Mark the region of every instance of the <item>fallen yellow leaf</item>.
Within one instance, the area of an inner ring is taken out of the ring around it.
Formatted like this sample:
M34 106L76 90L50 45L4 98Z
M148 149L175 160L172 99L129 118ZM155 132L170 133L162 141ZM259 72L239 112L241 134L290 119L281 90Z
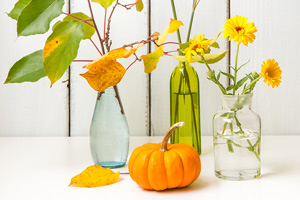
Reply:
M69 186L82 187L96 187L108 185L116 183L118 180L120 172L114 173L111 169L102 167L97 165L94 165L87 168L82 172L71 179L71 184L70 182Z

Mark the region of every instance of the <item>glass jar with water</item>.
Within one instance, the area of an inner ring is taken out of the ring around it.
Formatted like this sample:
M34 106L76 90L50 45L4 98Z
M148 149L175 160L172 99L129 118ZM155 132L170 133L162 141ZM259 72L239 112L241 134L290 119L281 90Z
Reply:
M221 95L222 105L222 110L216 113L213 119L214 156L215 164L215 175L219 178L227 180L247 180L256 178L260 176L261 172L260 147L261 135L261 123L260 116L251 110L251 102L253 94L240 95Z

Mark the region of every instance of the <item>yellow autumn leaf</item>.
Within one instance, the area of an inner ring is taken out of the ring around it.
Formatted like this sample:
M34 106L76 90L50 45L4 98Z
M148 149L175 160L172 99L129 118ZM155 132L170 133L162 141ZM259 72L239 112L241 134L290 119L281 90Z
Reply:
M86 67L90 70L89 71L80 75L83 77L87 80L90 86L95 90L99 92L101 92L105 90L105 89L109 87L114 86L120 82L124 75L126 71L124 67L121 64L114 60L112 60L108 58L101 58L103 59L99 59Z
M172 19L171 20L169 24L162 34L158 36L160 37L159 38L157 44L160 45L164 43L169 33L173 33L174 32L181 26L183 26L183 23L181 21Z
M142 43L140 43L138 44L134 47L129 50L128 52L123 55L123 58L128 58L129 57L137 51L137 49L145 45Z
M153 52L146 55L142 55L141 58L143 59L144 65L144 72L146 73L150 73L155 69L156 69L158 62L160 57L164 55L164 53L161 47L160 47Z
M69 186L82 187L96 187L108 185L116 183L118 180L120 172L114 173L111 169L102 167L97 165L94 165L87 168L82 172L71 179L71 184L70 182Z

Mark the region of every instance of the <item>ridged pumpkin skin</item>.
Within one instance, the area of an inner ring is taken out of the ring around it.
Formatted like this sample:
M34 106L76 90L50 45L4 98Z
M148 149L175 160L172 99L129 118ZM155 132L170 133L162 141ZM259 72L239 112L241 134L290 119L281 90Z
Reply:
M157 144L153 143L148 143L136 148L133 152L130 158L128 163L129 173L131 177L137 184L146 189L153 190L162 190L174 188L179 188L184 187L194 182L198 177L200 173L201 169L200 157L195 149L191 146L183 143L175 144L165 144L166 148L165 149L162 147L162 143Z

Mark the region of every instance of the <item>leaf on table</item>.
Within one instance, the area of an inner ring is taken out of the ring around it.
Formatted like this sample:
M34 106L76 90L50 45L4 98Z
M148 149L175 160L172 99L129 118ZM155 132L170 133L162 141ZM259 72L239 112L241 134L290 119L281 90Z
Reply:
M8 16L12 18L13 19L18 20L19 16L22 11L31 1L32 0L19 0L15 5L13 9L12 9L10 13L8 13Z
M136 0L137 4L136 2L136 10L140 12L143 10L144 6L143 1L141 0ZM138 1L138 2L137 3L137 1Z
M37 34L42 34L48 31L52 20L57 17L62 13L62 8L64 4L64 0L32 0L21 12L18 18L17 23L17 30L18 36L25 36Z
M114 173L111 169L102 167L97 165L94 165L87 168L82 172L71 179L71 184L70 182L69 186L82 187L88 187L86 188L104 186L116 183L118 180L120 172Z
M58 80L60 79L71 63L75 59L77 55L78 50L80 41L84 36L83 26L83 22L79 21L66 21L57 25L53 31L53 32L48 38L44 47L43 58L44 56L44 67L46 74L49 78L51 82L51 86Z
M144 72L147 73L151 73L155 68L156 70L157 65L159 61L159 58L164 55L164 53L161 47L160 47L154 51L153 52L146 55L142 55L141 58L143 59L144 65Z
M22 58L13 65L8 74L5 84L8 83L14 83L31 82L35 82L42 78L46 76L43 65L43 50L39 50Z
M112 5L112 3L116 1L117 0L92 0L92 2L94 2L98 3L105 9L106 9Z

